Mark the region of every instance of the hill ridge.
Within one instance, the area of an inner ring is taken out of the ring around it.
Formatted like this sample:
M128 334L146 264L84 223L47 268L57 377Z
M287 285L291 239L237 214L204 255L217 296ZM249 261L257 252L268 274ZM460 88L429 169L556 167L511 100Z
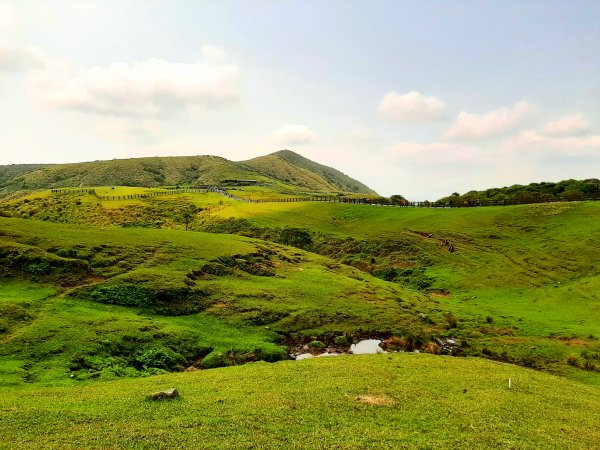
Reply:
M302 190L306 192L329 193L342 193L346 192L370 194L375 193L369 187L333 168L319 164L287 149L284 153L276 153L244 161L231 161L221 156L213 155L150 157L104 160L63 164L17 165L0 166L0 195L21 190L32 190L69 187L112 186L120 185L125 186L154 187L187 184L219 185L225 179L242 180L256 180L258 183L271 186L283 192ZM277 161L276 167L268 170L264 162Z

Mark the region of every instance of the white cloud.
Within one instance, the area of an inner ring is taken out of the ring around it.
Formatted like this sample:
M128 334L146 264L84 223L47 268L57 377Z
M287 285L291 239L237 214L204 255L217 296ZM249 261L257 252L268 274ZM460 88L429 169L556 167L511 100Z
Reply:
M45 66L46 59L39 49L29 46L12 46L0 44L0 72L18 72L41 68Z
M463 111L458 114L455 124L444 133L444 138L449 139L485 139L509 133L521 126L529 119L533 116L536 111L536 107L528 102L520 101L510 108L506 107L491 111L484 114L474 114Z
M385 94L378 107L378 112L387 119L393 121L418 121L438 119L444 116L446 109L446 103L442 100L433 96L427 96L416 91L412 91L405 94L400 94L394 90Z
M600 135L578 136L566 136L558 137L548 136L541 134L534 130L525 130L516 137L510 139L506 142L505 147L511 150L523 151L534 150L543 152L545 154L558 153L575 156L596 156L600 159Z
M0 31L5 30L10 30L17 27L20 23L20 18L12 4L8 2L0 2Z
M479 148L452 143L435 142L428 144L422 144L406 142L399 143L387 149L386 153L391 156L396 157L401 157L404 163L416 162L434 165L446 164L466 161L470 161L479 156L480 152Z
M107 67L94 67L88 70L76 70L68 64L56 62L46 70L30 78L31 93L47 105L58 108L70 109L94 114L132 116L160 116L189 107L198 106L212 108L236 102L240 94L240 72L237 66L226 62L227 56L223 50L209 46L202 47L203 60L195 63L176 63L159 59L152 59L137 63L114 63Z
M560 137L563 136L574 136L584 134L589 130L589 123L581 113L565 116L555 121L550 122L545 125L543 129L543 133L550 136Z
M349 135L350 138L357 141L371 141L376 139L376 137L374 133L371 129L362 127L353 130Z
M314 132L304 125L298 124L285 124L272 132L270 140L272 143L280 145L305 144L310 143L316 139L316 135Z

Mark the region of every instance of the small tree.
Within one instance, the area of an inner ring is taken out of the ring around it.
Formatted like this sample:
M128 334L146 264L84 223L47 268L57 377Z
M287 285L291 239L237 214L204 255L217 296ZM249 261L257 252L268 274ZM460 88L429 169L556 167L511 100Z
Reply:
M185 225L185 230L187 231L189 227L194 221L198 212L202 211L202 208L197 207L192 204L190 204L181 209L176 215L176 219L181 223Z

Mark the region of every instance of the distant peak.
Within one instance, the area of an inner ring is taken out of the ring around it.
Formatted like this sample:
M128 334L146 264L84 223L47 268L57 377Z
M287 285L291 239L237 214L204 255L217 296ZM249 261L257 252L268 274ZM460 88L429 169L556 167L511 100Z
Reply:
M270 154L270 155L277 156L285 155L292 156L298 156L302 157L303 156L291 150L285 149L281 149L283 150L280 150Z

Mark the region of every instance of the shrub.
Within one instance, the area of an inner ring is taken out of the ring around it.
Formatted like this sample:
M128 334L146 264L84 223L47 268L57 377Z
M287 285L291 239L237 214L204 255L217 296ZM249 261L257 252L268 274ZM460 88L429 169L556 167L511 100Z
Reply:
M168 348L160 347L152 348L146 350L135 358L134 365L140 368L146 369L151 368L155 368L167 370L180 370L186 362L184 357L181 355Z
M404 337L406 342L405 347L408 351L413 351L417 349L421 348L426 341L425 337L419 333L415 334L410 333Z
M156 296L154 294L150 289L141 286L130 284L118 284L120 285L104 286L96 288L91 295L93 300L101 303L114 304L125 306L134 306L141 307L153 305L157 302Z
M457 327L458 325L458 321L456 317L450 312L448 312L444 314L444 318L446 322L446 329L452 329Z
M314 340L308 343L308 345L309 347L317 349L322 349L326 348L326 344L321 341L318 340Z
M27 271L33 275L34 275L38 276L47 274L51 271L51 267L49 263L47 261L43 260L42 261L30 263L27 267Z
M312 244L313 240L311 235L308 231L303 229L290 227L285 227L281 232L281 240L283 244L299 248L305 248Z
M205 357L202 361L202 367L207 369L212 368L223 367L228 365L227 360L225 356L222 352L213 351Z
M428 342L423 348L423 352L437 355L441 354L441 349L439 345L433 342Z
M233 269L222 264L217 262L209 262L204 265L201 269L201 273L219 276L225 276L233 274Z
M592 371L596 371L597 367L595 363L592 361L588 359L586 359L583 367L585 370Z
M347 336L343 335L339 336L335 336L334 340L335 345L341 346L345 346L350 345L350 341Z
M64 249L60 248L56 253L58 257L59 256L65 258L76 258L77 256L77 251L74 249Z
M572 366L577 367L579 366L579 359L577 355L573 354L570 354L567 359L567 363Z
M402 337L393 336L391 337L385 341L386 347L387 349L396 351L403 350L407 348L407 342L406 338Z

